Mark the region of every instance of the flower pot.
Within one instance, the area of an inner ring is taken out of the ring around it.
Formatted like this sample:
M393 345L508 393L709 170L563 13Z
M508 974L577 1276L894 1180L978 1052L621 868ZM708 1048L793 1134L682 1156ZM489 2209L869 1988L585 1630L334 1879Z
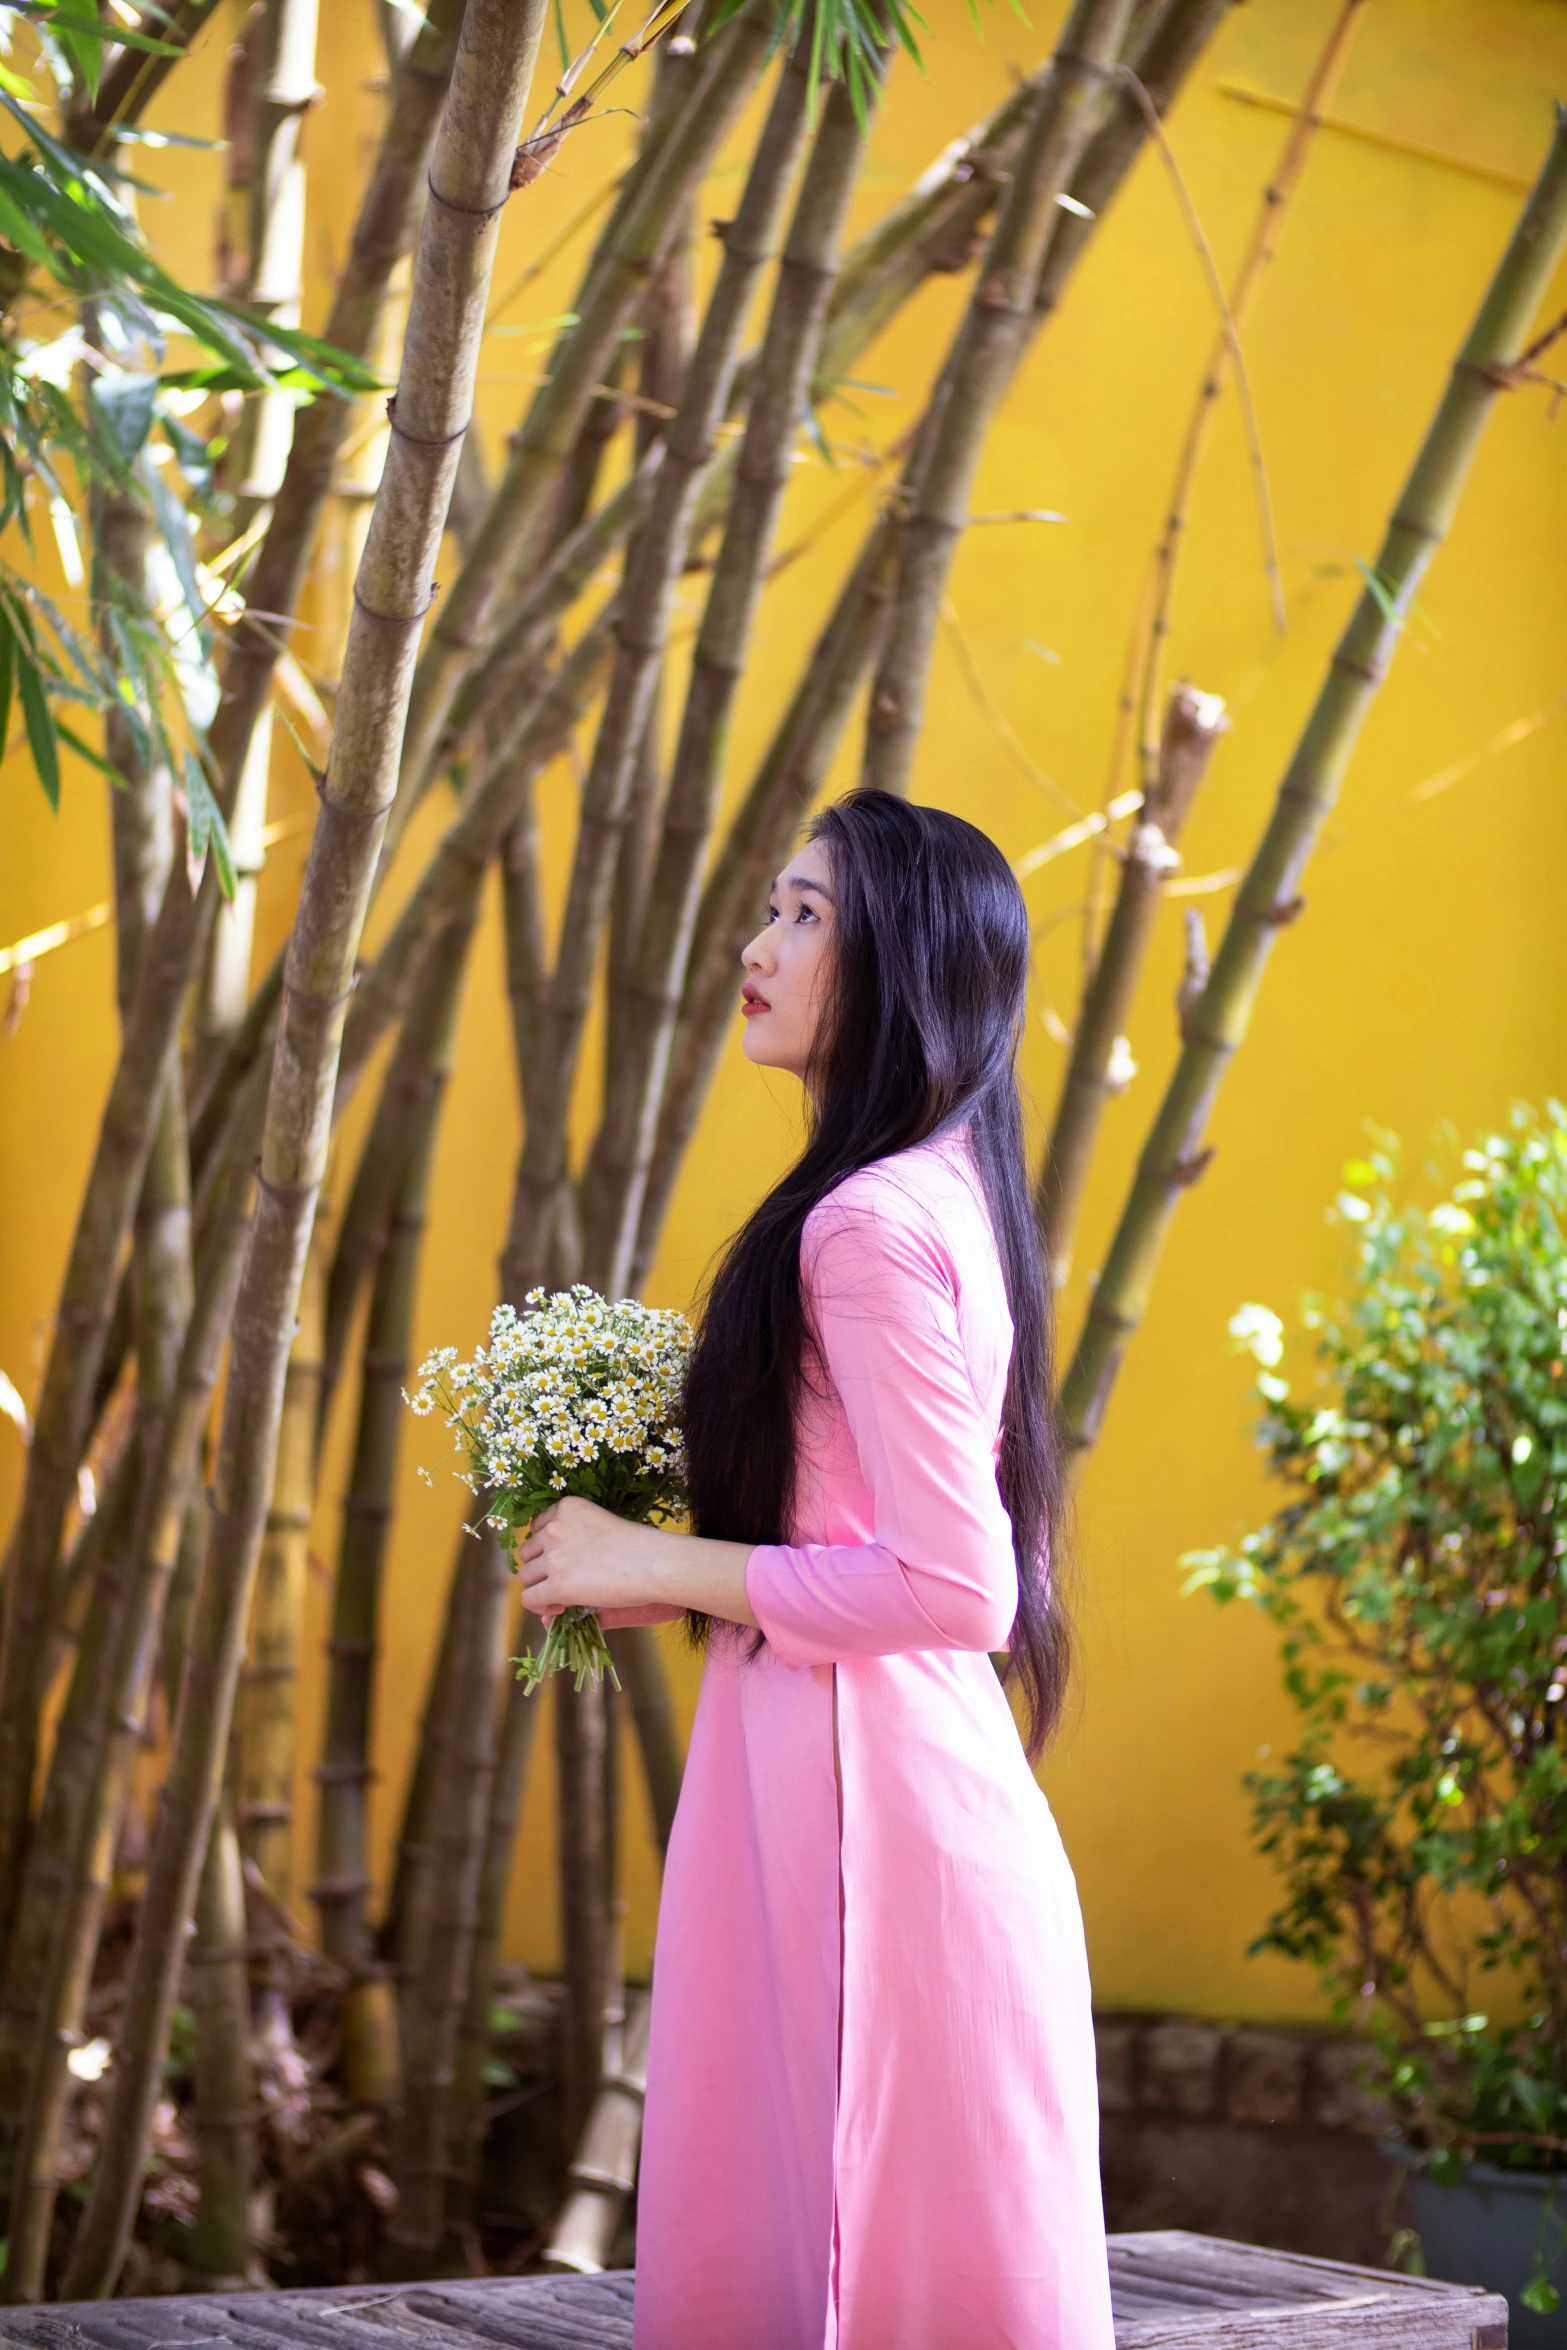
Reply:
M1428 2175L1420 2156L1402 2148L1393 2151L1409 2167L1411 2195L1428 2275L1441 2279L1483 2286L1508 2296L1511 2350L1567 2350L1567 2176L1507 2171L1473 2164L1457 2185L1440 2185ZM1524 2306L1522 2292L1541 2268L1563 2298L1556 2311L1544 2316Z

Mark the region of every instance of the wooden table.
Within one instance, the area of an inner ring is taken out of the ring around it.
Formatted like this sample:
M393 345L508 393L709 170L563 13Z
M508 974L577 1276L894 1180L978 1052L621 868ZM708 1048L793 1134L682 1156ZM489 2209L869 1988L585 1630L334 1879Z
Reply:
M158 2298L0 2310L0 2342L28 2344L35 2350L318 2350L398 2350L388 2335L438 2350L630 2350L634 2278L629 2271L596 2276L444 2281L425 2285ZM1477 2289L1272 2252L1172 2230L1111 2238L1111 2267L1118 2350L1507 2350L1507 2304Z

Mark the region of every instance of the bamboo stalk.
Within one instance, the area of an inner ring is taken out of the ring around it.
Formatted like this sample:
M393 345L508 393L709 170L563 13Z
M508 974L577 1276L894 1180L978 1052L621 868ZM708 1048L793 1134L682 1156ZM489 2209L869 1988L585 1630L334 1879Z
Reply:
M297 328L301 317L307 178L301 142L305 115L316 101L315 58L318 0L267 0L258 39L242 46L244 90L238 94L248 115L239 145L245 160L248 203L241 298L256 319ZM230 842L235 874L233 897L219 908L210 933L196 1016L198 1060L209 1057L241 1023L247 1004L258 876L262 868L272 729L270 707L260 713L239 768L230 822ZM285 474L296 412L290 393L268 389L245 401L232 447L225 455L234 475L232 534L243 533L274 500Z
M984 220L1011 174L1034 102L1034 85L1026 81L997 106L989 117L949 145L904 198L846 253L820 348L817 372L828 385L848 375L859 355L930 276L963 270L976 258L975 243Z
M546 2269L563 2273L598 2274L606 2268L616 2231L636 2180L647 2078L651 1999L642 1991L629 2000L620 2065L603 2079L568 2175L569 2191L542 2258Z
M403 1986L415 1976L433 1913L429 1896L433 1828L445 1746L454 1734L460 1601L470 1538L465 1527L459 1531L442 1620L441 1639L432 1668L400 1824L393 1881L377 1941L378 1951Z
M721 1054L734 994L735 958L760 918L763 887L825 775L866 666L876 660L887 590L885 570L887 522L876 524L736 820L730 842L719 854L701 907L663 1101L635 1259L634 1286L640 1287L650 1268L680 1166ZM1127 92L1117 91L1108 119L1090 143L1071 182L1074 210L1057 212L1038 280L1034 306L1039 326L1053 313L1096 224L1115 198L1149 134L1141 104ZM1166 112L1233 0L1172 0L1163 9L1139 10L1127 39L1126 58L1159 114Z
M431 984L415 988L394 1047L336 1236L327 1286L317 1448L322 1447L342 1371L353 1319L364 1285L379 1265L386 1245L398 1186L404 1178L431 1091L444 1085L443 1024L449 1014L448 983L455 985L466 956L479 901L477 889L461 902L451 924L427 954Z
M1157 720L1174 588L1194 483L1233 358L1232 343L1276 251L1288 207L1301 179L1314 137L1340 79L1363 18L1367 0L1344 0L1317 60L1275 170L1271 176L1226 303L1230 323L1216 333L1177 460L1161 536L1152 556L1147 594L1148 626L1137 658L1141 673L1131 698L1146 790L1158 764L1160 748ZM1120 777L1118 761L1106 794L1113 797Z
M287 1911L294 1909L294 1793L300 1651L316 1481L316 1438L321 1368L324 1275L318 1241L308 1254L285 1376L272 1487L256 1577L247 1651L238 1686L233 1759L234 1821L241 1853L253 1862L274 1901Z
M1275 936L1301 910L1300 881L1319 832L1337 799L1343 776L1418 589L1450 525L1484 426L1567 241L1567 113L1559 112L1552 148L1461 352L1297 747L1280 786L1274 811L1240 889L1203 990L1183 1022L1184 1046L1148 1138L1063 1386L1061 1409L1066 1440L1079 1452L1094 1444L1126 1345L1142 1318L1176 1200L1208 1163L1202 1137L1226 1069L1241 1046Z
M492 2046L491 2011L512 1861L539 1709L527 1685L514 1676L507 1681L478 1887L476 1923L465 1999L457 2040L452 2098L447 2222L462 2240L471 2240L475 2222L480 2167L486 2124L486 2071Z
M334 1585L325 1728L320 1766L316 1871L310 1897L318 1908L322 1947L356 1973L373 1967L375 1954L368 1916L368 1799L375 1670L378 1653L382 1581L405 1410L402 1397L440 1113L450 1069L455 1021L477 908L475 903L466 922L444 939L440 969L420 1022L426 1055L408 1153L394 1194L385 1247L378 1266L365 1337L357 1432Z
M42 2270L27 2246L25 2225L19 2219L27 2191L25 2181L12 2178L58 1936L60 1906L68 1895L73 1860L88 1797L93 1759L101 1732L100 1698L133 1540L138 1480L126 1473L105 1496L91 1524L94 1560L90 1603L56 1731L39 1813L20 1889L0 1993L0 2175L9 2185L12 2217L6 2276L24 2297L37 2298Z
M496 1703L504 1649L511 1570L489 1527L468 1543L458 1598L451 1737L444 1750L432 1820L432 1930L425 1934L401 2003L405 2094L393 2131L392 2172L399 2199L387 2230L391 2268L400 2275L427 2274L445 2239L456 2047L469 1987L491 1799L497 1764Z
M1220 698L1178 686L1169 699L1157 773L1123 853L1117 898L1103 945L1084 993L1036 1195L1036 1213L1041 1239L1057 1292L1068 1278L1075 1230L1105 1104L1115 1089L1111 1070L1115 1048L1125 1031L1168 876L1179 863L1176 844L1219 738L1230 727Z
M377 157L361 203L324 332L333 346L364 359L373 351L393 272L411 250L424 198L427 168L456 53L464 0L432 0L392 82L391 104ZM286 639L282 625L296 611L316 533L330 491L336 459L359 413L349 401L322 397L297 413L286 466L247 586L247 608L273 617L262 623L241 622L231 635L212 743L224 775L238 776L269 693L278 653Z
M255 2084L251 2053L251 2005L244 1875L232 1804L225 1796L214 1819L196 1903L195 1926L188 1959L194 2015L194 2120L198 2151L198 2202L189 2247L190 2288L209 2291L249 2289L267 2280L251 2241L250 2201L256 2165Z
M195 896L177 860L151 933L74 1234L43 1383L7 1589L4 1649L0 1664L0 1915L7 1915L25 1837L25 1792L31 1781L39 1707L39 1634L64 1515L85 1441L115 1288L112 1273L134 1206L190 969L216 907L219 889L211 862ZM439 19L457 0L440 0L429 21L434 50L411 52L382 152L328 331L340 349L367 349L392 264L408 242L410 213L444 86L437 71ZM287 615L294 609L319 505L306 497L308 466L338 402L320 401L305 414L251 586L251 607ZM230 802L276 657L271 638L261 658L254 627L233 642L209 743ZM330 476L330 453L319 481L322 498Z
M93 1589L110 1533L127 1525L134 1514L142 1474L133 1408L123 1433L117 1440L111 1431L108 1444L98 1448L98 1504L91 1516L82 1519L63 1558L47 1673L52 1688L67 1662L74 1660L91 1617ZM0 2090L0 2113L4 2108Z
M540 857L540 836L536 800L531 793L504 837L500 855L508 1002L513 1028L514 1058L521 1090L525 1088L536 1062L547 974L547 940ZM526 1115L526 1092L521 1093Z
M623 1293L629 1274L656 1117L700 887L703 850L714 821L728 721L758 609L764 575L833 286L842 224L863 156L869 121L838 84L824 105L781 261L725 528L699 632L639 948L626 992L625 1018L638 1044L618 1065L582 1189L587 1279L610 1295ZM626 596L630 659L641 663L618 737L608 731L614 696L599 738L613 772L601 783L589 775L581 839L593 804L614 851L626 815L633 761L641 744L678 575L669 558L684 560L693 482L714 447L740 322L726 331L731 357L699 408L699 431L688 451L677 450L683 404L654 503L685 472L684 514L673 545L653 551L661 567L645 602L634 572ZM807 110L809 54L787 65L747 191L763 223L759 233L743 206L734 233L746 243L737 260L736 313L760 270ZM577 898L581 937L570 931L557 971L548 1048L558 1102L555 1134L540 1133L540 1146L560 1152L580 1035L566 1030L573 962L589 978L601 920L589 881ZM705 328L687 387L686 401L702 400Z
M575 2142L587 2119L599 2082L607 1979L609 1925L605 1878L604 1829L605 1683L573 1688L569 1674L556 1674L554 1714L558 1797L557 1857L560 1891L565 2008L563 2057L565 2128L568 2139Z
M412 667L449 500L457 443L467 422L490 267L545 9L470 0L429 181L390 447L363 560L337 706L333 750L292 937L261 1154L258 1211L236 1308L208 1551L192 1609L189 1649L127 1996L124 2058L115 2071L97 2169L68 2274L76 2298L108 2294L124 2257L177 1987L179 1948L210 1829L269 1493L288 1343L328 1140L343 1010L400 748Z
M661 1856L666 1856L682 1784L683 1764L669 1683L651 1626L615 1629L607 1634L611 1656L631 1710L655 1834Z
M627 1056L637 1050L635 1029L624 1008L661 821L664 661L660 654L646 692L647 708L632 770L626 818L617 854L609 917L605 1000L604 1083L613 1090ZM680 412L690 393L691 368L702 338L696 287L694 214L688 209L676 239L650 286L641 312L640 389L645 405L635 420L639 456L655 446L662 454L665 416L672 436L680 434ZM771 142L770 133L792 69L781 77L751 164L737 219L713 226L726 251L714 297L722 289L731 255L743 270L737 249L756 242L745 221L750 188ZM659 94L674 87L690 62L666 49L661 56ZM702 477L692 482L692 504L685 534L688 546L700 500ZM709 345L720 331L710 305ZM734 368L731 364L725 408L733 401ZM737 353L742 322L737 319L731 353ZM803 136L806 110L799 110L799 133ZM781 201L784 178L776 176Z
M110 1662L106 1683L83 1646L51 1760L36 1836L29 1851L6 1986L8 2026L31 2027L32 2062L13 2176L9 2251L0 2291L21 2300L41 2292L57 2187L62 2132L70 2088L67 2057L79 2034L134 1756L145 1724L167 1601L194 1497L201 1440L234 1305L252 1213L251 1157L258 1132L240 1134L219 1217L204 1259L156 1461L144 1483L131 1545L132 1571L128 1590L106 1584L100 1629Z
M1024 93L1016 93L966 139L953 143L893 214L849 248L830 304L818 369L824 382L845 376L893 312L933 272L964 265L974 231L993 202L1018 138ZM526 666L548 642L559 620L624 538L640 523L660 452L655 449L643 465L516 593L499 599L493 644L465 676L431 757L434 773L449 763L471 733L493 723L494 711L507 708L518 664ZM194 1146L198 1166L205 1156L208 1134L223 1099L237 1080L236 1054L251 1054L278 990L281 972L276 964L253 996L242 1037L197 1095ZM693 540L723 520L739 443L723 442L699 487ZM758 353L738 365L727 410L731 417L748 404L756 376Z
M973 484L986 435L1027 349L1035 325L1034 290L1062 194L1106 112L1108 80L1129 26L1133 0L1075 0L1046 75L968 307L945 371L943 407L917 482L902 492L897 578L886 640L871 696L862 779L866 785L906 795L924 714L930 665L952 562L967 524Z
M764 63L770 36L770 10L754 4L721 33L702 45L689 93L661 136L650 140L645 169L604 233L573 307L575 322L558 341L544 384L532 402L469 558L458 575L421 658L412 696L398 802L387 831L386 856L394 853L409 814L434 776L434 753L460 679L487 642L498 600L525 560L554 498L588 406L650 270L656 268Z

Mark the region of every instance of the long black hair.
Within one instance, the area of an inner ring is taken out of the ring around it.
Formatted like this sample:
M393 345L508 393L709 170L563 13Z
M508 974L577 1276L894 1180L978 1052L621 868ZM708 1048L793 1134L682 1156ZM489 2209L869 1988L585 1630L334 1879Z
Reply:
M1030 932L1020 888L1000 852L982 832L958 817L877 791L857 791L816 818L808 835L829 852L835 913L834 948L808 1085L813 1107L805 1151L734 1237L711 1282L686 1388L685 1419L693 1529L702 1535L758 1543L790 1538L796 1479L796 1408L813 1365L800 1271L801 1232L812 1209L851 1173L967 1121L1003 1271L1015 1334L1002 1420L997 1482L1012 1523L1020 1595L1010 1657L1026 1698L1028 1752L1035 1757L1059 1718L1070 1669L1070 1629L1061 1594L1062 1473L1053 1396L1050 1299L1026 1178L1016 1059L1025 1004Z

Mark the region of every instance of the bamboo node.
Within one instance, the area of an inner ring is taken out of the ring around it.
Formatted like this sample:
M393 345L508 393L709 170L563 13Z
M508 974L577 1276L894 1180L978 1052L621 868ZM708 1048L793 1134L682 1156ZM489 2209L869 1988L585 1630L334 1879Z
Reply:
M1175 1188L1190 1188L1201 1178L1216 1155L1214 1146L1208 1146L1177 1161L1165 1171L1162 1180L1169 1186Z
M312 992L295 986L285 974L282 988L291 1003L297 1003L328 1015L347 1001L357 984L357 973L351 978L347 988L330 996Z
M428 194L441 209L456 216L482 221L490 220L504 210L505 198L493 205L481 208L462 205L446 197L435 187L432 176L427 174L426 182Z
M470 419L452 433L437 437L421 436L412 433L397 423L397 394L392 394L385 403L387 419L394 435L413 446L435 449L447 448L463 440L469 427Z
M1440 529L1395 511L1391 518L1390 527L1408 536L1418 538L1433 544L1439 543L1444 535Z
M1269 907L1258 918L1266 925L1277 928L1285 927L1294 922L1304 910L1307 902L1302 894Z
M333 1763L326 1761L315 1768L313 1775L319 1784L371 1784L379 1781L381 1774L371 1767L357 1760Z
M257 1166L256 1179L259 1189L284 1202L306 1203L313 1200L319 1192L320 1186L318 1179L292 1183L269 1177ZM209 1505L212 1516L235 1522L247 1521L252 1514L249 1510L237 1511L222 1510L213 1500Z
M364 1521L385 1523L392 1514L392 1505L388 1502L367 1498L349 1496L344 1501L342 1507L345 1516ZM330 1653L341 1653L335 1649Z
M333 1903L346 1903L360 1898L370 1890L370 1879L366 1876L345 1876L323 1880L307 1889L306 1898L318 1905L329 1905Z
M1182 861L1179 853L1170 843L1157 823L1145 818L1134 828L1124 853L1129 862L1143 865L1156 874L1162 876L1179 868Z
M353 591L353 603L357 612L373 623L398 630L408 630L420 627L437 600L440 584L432 581L429 600L418 613L406 616L384 613L368 605L362 598L356 581Z

